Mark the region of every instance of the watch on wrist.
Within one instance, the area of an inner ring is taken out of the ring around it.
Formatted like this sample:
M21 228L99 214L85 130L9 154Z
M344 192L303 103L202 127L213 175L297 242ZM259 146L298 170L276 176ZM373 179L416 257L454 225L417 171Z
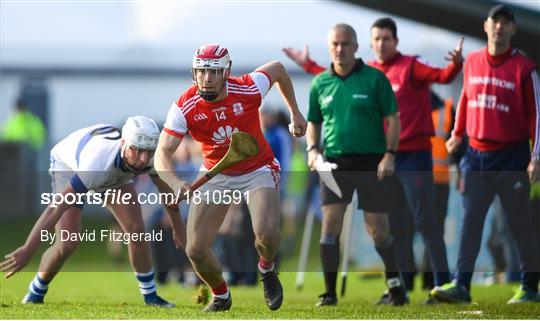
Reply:
M387 148L386 153L390 154L394 156L397 156L397 152L396 151L391 149L388 149Z
M318 149L318 145L315 144L307 146L306 151L307 152L309 152L315 149Z

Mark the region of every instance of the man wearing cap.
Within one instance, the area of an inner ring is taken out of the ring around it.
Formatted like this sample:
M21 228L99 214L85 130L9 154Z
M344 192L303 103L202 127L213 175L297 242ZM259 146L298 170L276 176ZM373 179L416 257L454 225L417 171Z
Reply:
M489 207L495 195L499 195L514 239L518 248L522 275L520 288L507 303L538 302L538 284L540 265L532 227L529 199L530 183L538 181L540 168L540 124L539 82L535 63L511 46L511 39L516 31L516 21L511 9L503 5L497 5L491 9L484 25L488 40L487 46L468 55L464 68L464 85L458 106L454 132L446 144L449 153L455 152L466 133L470 138L470 145L460 164L462 175L463 219L456 277L453 282L433 289L431 294L437 301L453 303L471 303L470 285L476 259L480 248L484 221ZM534 142L529 148L529 138Z

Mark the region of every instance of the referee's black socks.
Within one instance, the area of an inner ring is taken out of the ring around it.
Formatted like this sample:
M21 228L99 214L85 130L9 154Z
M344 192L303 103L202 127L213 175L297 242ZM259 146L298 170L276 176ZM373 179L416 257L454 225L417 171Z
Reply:
M340 235L321 235L320 244L320 254L323 271L325 280L326 292L331 295L336 295L336 290L337 274L339 266L340 254L340 243L339 241Z
M393 237L389 237L384 243L378 244L375 245L375 249L379 254L384 264L385 268L385 277L387 280L391 278L398 277L400 276L398 267L394 251L394 241Z

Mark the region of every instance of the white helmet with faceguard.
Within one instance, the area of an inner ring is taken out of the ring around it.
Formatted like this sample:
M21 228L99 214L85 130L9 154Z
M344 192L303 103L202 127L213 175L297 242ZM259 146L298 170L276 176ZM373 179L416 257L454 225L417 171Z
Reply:
M216 91L208 91L198 87L198 93L205 101L212 101L218 96L220 91L224 88L225 84L230 72L231 62L227 48L221 46L217 44L210 44L208 45L204 45L197 49L193 58L192 67L192 74L193 80L197 86L197 70L203 70L206 72L215 72L217 76L220 72L223 82L222 87Z
M122 138L124 142L121 152L122 159L124 156L126 149L131 147L140 150L153 151L157 148L160 132L159 128L154 120L144 116L133 116L128 118L122 128ZM129 170L138 172L129 166L129 164L126 164Z
M134 116L128 118L122 128L122 138L125 142L125 146L132 147L143 150L155 150L158 144L160 133L159 128L154 120L144 116Z

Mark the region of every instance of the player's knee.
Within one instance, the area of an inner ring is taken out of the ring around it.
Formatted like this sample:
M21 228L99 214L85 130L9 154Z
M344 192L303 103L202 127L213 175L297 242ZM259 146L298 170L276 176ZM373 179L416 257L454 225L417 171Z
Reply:
M256 234L256 243L264 245L272 245L279 242L280 238L280 236L279 231L268 231L264 232L261 232Z
M204 247L193 244L188 243L186 246L186 253L189 259L195 263L199 263L205 260L207 256L208 253L208 249L204 248Z

